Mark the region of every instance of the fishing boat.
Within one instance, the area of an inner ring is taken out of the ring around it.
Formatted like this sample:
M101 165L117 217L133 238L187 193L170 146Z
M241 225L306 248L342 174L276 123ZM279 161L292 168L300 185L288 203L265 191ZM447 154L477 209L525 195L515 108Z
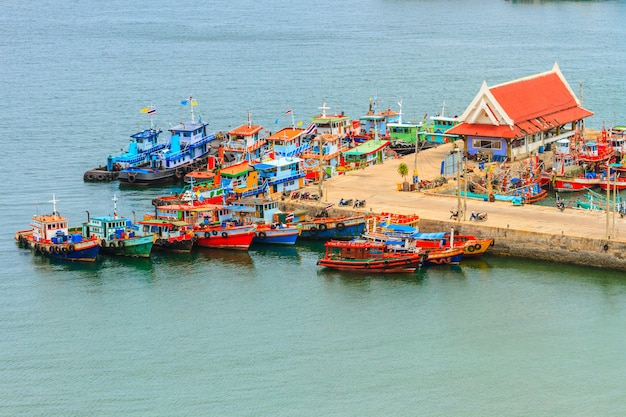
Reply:
M331 240L325 243L325 254L317 263L318 266L345 271L376 273L408 273L413 272L424 263L426 256L425 252L396 252L389 249L387 245L363 240L339 241L335 240Z
M366 215L357 215L355 216L325 217L320 217L308 218L290 223L288 224L297 227L300 231L300 239L323 240L350 240L359 237L363 232L365 228L367 217Z
M145 233L153 233L156 237L153 246L153 250L160 250L179 253L190 252L194 245L196 238L192 228L184 222L175 220L151 219L146 219L137 223L142 228Z
M113 216L105 216L91 217L88 212L88 221L82 224L82 235L87 238L100 240L102 253L117 256L140 257L149 257L151 252L155 237L152 233L143 231L135 224L130 220L117 214L117 197L113 196L114 207Z
M449 248L437 249L425 249L427 256L423 266L436 265L458 265L463 257L465 250L463 247L447 247Z
M198 166L206 165L209 154L215 149L212 145L216 142L216 135L208 131L208 123L201 120L195 120L194 108L198 103L191 97L187 100L183 100L180 104L189 105L191 112L191 121L183 122L169 129L170 133L169 148L163 150L150 156L149 163L136 167L129 167L120 171L118 177L121 185L146 186L171 182L182 181L185 174L192 171Z
M69 229L68 224L68 220L57 212L56 205L58 201L53 194L53 210L52 214L34 215L30 229L20 231L16 232L14 237L21 247L30 249L36 253L55 259L71 261L94 262L100 250L100 240L93 238L85 239L78 229Z
M126 150L119 154L115 155L109 155L107 159L106 165L102 166L86 171L83 177L84 181L96 182L99 181L110 181L118 179L119 172L124 169L141 166L148 164L152 155L157 154L169 147L169 143L159 141L159 136L163 131L155 127L151 119L150 128L142 130L130 135L130 142ZM152 118L156 113L156 108L153 106L142 109L141 112Z
M459 137L458 135L448 134L447 131L459 124L459 120L458 116L448 117L450 116L445 116L445 101L440 114L430 117L427 122L427 115L424 116L424 120L418 134L418 139L421 143L422 141L437 144L442 144L456 141Z
M159 219L183 222L192 227L196 240L195 245L201 247L226 249L247 250L251 244L256 232L256 224L246 224L233 220L232 211L228 206L194 202L196 203L155 206L155 213L144 216L144 220Z
M279 220L278 212L280 213L278 201L272 199L256 198L246 198L240 199L226 206L232 213L232 219L239 224L256 224L257 228L252 243L257 244L291 245L295 244L300 233L300 229L293 225L289 225Z
M248 250L255 235L257 226L253 224L247 225L238 225L232 222L223 222L219 225L205 224L194 225L193 229L196 239L196 244L201 247L225 249Z

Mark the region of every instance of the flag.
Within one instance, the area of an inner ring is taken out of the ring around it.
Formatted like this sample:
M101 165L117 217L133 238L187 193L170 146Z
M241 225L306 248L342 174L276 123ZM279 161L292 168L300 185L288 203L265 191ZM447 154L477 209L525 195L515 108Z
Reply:
M275 124L278 125L279 121L279 120L277 117L275 120Z
M290 221L294 220L295 216L294 213L289 213L285 218L286 221Z
M317 130L317 126L315 123L311 123L309 127L305 130L304 134L307 135L315 133Z
M189 99L185 100L182 100L181 103L182 105L186 105L189 104L193 106L197 106L197 101L192 98L192 96L190 96Z
M302 126L303 122L304 121L300 121L297 123L297 126L300 126L298 127Z
M150 107L148 111L147 110L147 115L150 116L154 116L156 113L156 108L154 107Z
M328 210L335 204L331 203L329 204L327 204L324 209L324 210Z
M144 108L139 111L142 113L148 113L149 109L148 107Z
M285 113L287 115L291 115L292 113L292 109L290 108L286 110Z

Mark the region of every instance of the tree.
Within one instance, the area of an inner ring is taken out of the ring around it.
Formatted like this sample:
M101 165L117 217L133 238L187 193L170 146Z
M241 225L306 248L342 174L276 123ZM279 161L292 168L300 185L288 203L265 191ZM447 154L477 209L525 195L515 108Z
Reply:
M409 172L408 167L405 163L400 163L397 170L398 174L403 177L403 189L404 191L408 190L409 186L408 181L407 183L406 178Z

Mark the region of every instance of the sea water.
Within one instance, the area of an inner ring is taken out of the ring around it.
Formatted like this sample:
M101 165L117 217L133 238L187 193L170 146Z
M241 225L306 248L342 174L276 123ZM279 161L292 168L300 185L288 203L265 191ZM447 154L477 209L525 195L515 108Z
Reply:
M103 258L93 265L58 263L18 248L12 234L27 227L33 214L51 212L54 193L59 211L77 225L91 215L111 214L116 194L119 213L131 218L150 211L153 196L176 191L173 186L144 189L120 189L118 183L84 183L81 175L127 145L131 134L154 123L164 129L191 116L180 102L191 95L199 103L194 111L216 131L225 131L251 120L269 132L300 121L305 127L323 104L358 119L374 101L379 109L402 107L405 119L422 120L425 114L461 114L484 82L492 85L549 70L557 63L574 92L593 113L586 126L598 129L624 121L625 3L617 1L430 1L392 0L292 2L268 1L164 2L93 1L67 2L4 0L0 5L0 126L3 137L0 210L0 416L261 416L535 416L616 416L626 414L626 280L621 272L488 256L453 266L391 276L348 274L318 269L323 246L305 242L291 248L254 247L248 252L198 250L186 255L155 254L149 259ZM158 109L151 121L139 110L151 104Z

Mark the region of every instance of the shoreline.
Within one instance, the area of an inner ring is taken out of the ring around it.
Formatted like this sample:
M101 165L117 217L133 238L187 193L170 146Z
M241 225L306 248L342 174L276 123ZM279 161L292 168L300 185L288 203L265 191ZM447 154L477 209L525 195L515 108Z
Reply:
M494 237L495 243L488 252L498 256L510 256L543 261L565 263L626 271L626 221L612 213L567 209L561 213L557 208L529 204L514 206L509 202L490 202L467 198L467 213L473 211L489 213L488 220L480 223L462 219L450 220L450 210L457 208L458 198L453 195L437 194L430 191L398 191L397 183L403 180L397 172L398 165L404 162L412 173L416 155L409 154L362 170L350 171L324 181L323 186L323 198L318 201L281 201L281 209L289 211L297 208L307 210L311 215L318 211L321 205L332 203L331 215L343 215L356 212L376 214L387 212L409 215L416 214L420 219L419 227L421 232L437 232L454 228L455 233L472 234L482 237ZM453 144L446 144L417 153L418 178L431 180L440 177L441 160L453 149ZM337 206L341 198L366 199L366 207L359 209ZM303 189L317 192L319 185L310 185ZM448 177L448 186L453 182Z

